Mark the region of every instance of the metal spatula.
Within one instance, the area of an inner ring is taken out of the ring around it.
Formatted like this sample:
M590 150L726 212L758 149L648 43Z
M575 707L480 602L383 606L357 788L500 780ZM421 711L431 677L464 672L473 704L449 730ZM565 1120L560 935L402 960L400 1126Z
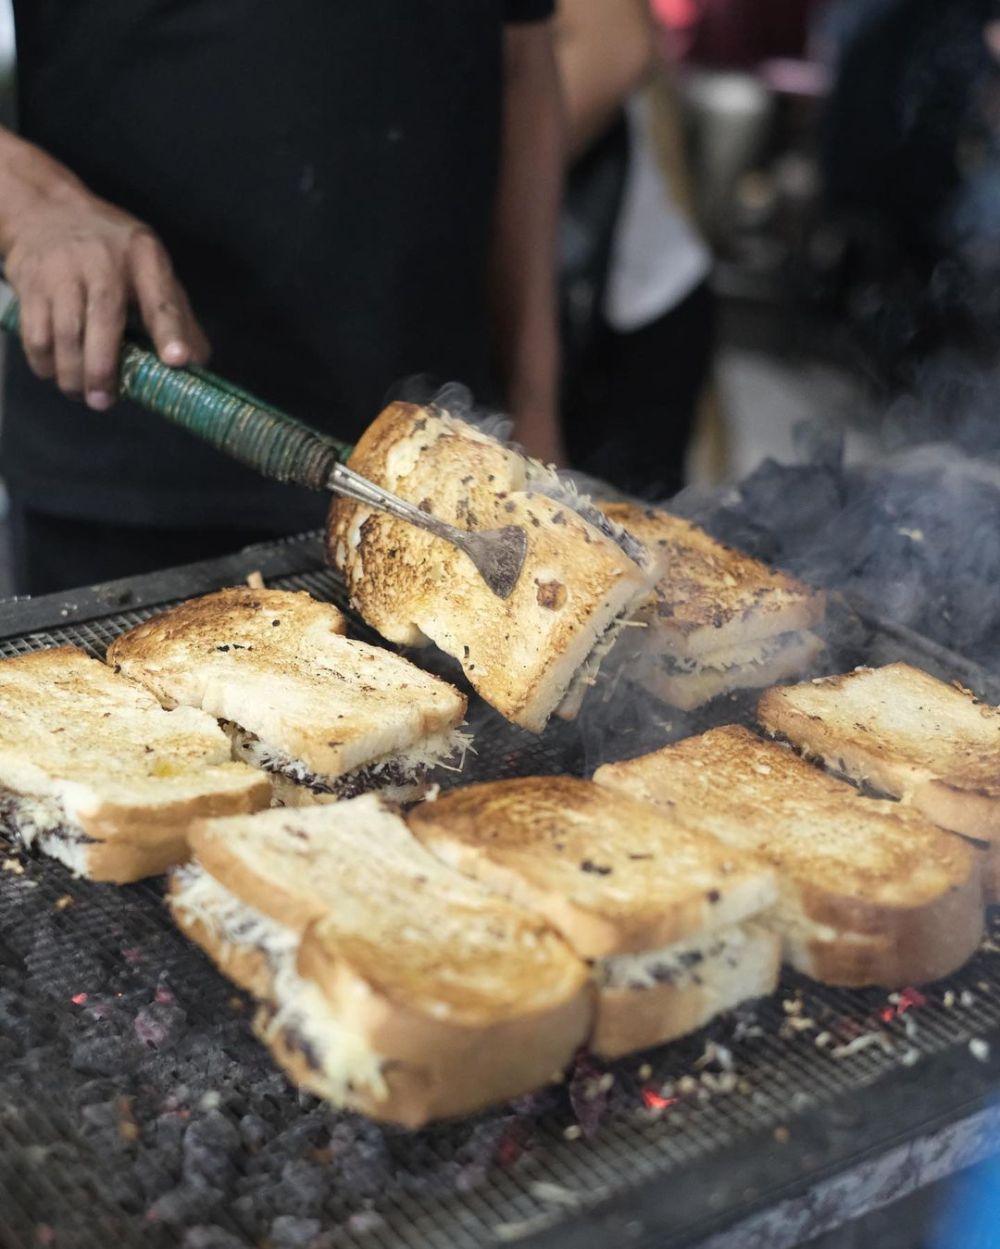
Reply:
M242 463L277 481L336 493L372 507L440 537L461 551L471 560L489 589L500 598L507 598L513 590L524 562L527 546L527 533L518 525L477 532L464 531L425 512L346 467L351 446L330 438L201 368L178 369L164 365L153 352L127 340L123 347L120 368L120 394L176 423ZM9 333L19 334L19 304L12 299L0 316L0 326Z

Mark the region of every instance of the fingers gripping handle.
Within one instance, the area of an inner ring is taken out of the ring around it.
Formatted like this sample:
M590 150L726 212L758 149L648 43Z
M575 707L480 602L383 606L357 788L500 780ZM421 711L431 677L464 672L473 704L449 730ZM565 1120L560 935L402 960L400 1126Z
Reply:
M155 353L128 342L122 349L120 369L120 395L166 418L269 478L318 490L325 489L335 467L348 455L351 448L324 436L204 370L180 369L163 364ZM0 323L7 332L20 333L18 302L12 301L3 313Z

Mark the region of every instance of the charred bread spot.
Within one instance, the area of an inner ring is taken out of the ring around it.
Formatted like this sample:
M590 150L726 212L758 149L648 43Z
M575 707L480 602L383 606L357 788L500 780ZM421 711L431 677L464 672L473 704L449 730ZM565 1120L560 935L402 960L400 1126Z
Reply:
M580 870L586 873L607 876L613 873L613 869L611 866L598 864L589 859L585 859L580 865Z
M537 587L536 598L538 603L542 608L555 611L561 609L567 601L567 591L565 585L556 580L544 581L536 579L535 583Z
M418 505L418 509L428 514L432 514L433 510L432 500L426 497L420 501Z

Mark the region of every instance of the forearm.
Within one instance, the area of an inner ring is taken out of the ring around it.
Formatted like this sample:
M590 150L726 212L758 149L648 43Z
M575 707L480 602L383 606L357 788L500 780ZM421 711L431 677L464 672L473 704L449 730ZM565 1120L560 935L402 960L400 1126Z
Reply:
M607 128L630 94L640 86L652 67L655 50L652 24L646 0L562 0L557 25L557 59L566 103L567 125L567 154L570 162L582 154Z
M556 308L556 235L562 187L563 125L551 23L510 27L505 38L505 112L502 157L491 271L496 357L517 437L531 454L558 461L562 456L558 427L558 338Z

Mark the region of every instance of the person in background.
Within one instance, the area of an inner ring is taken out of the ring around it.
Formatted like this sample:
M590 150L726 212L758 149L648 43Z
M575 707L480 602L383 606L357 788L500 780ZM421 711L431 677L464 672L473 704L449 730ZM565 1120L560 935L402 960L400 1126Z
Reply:
M248 542L319 525L325 499L265 480L161 419L116 400L117 361L127 316L135 315L169 366L206 361L233 382L344 441L353 442L379 411L392 384L416 373L462 382L508 407L518 439L536 456L558 461L555 237L562 169L561 113L551 25L553 0L385 0L289 0L193 0L183 5L150 0L15 0L20 136L0 130L0 253L22 306L23 347L8 352L0 465L11 495L15 577L18 593L53 591L231 551Z
M564 367L563 428L570 465L631 494L652 500L668 498L683 486L685 457L700 399L709 377L713 346L714 305L708 284L710 257L668 186L654 143L654 121L649 94L641 90L653 67L655 46L651 18L644 0L562 0L557 27L557 55L566 97L569 176L562 234Z

